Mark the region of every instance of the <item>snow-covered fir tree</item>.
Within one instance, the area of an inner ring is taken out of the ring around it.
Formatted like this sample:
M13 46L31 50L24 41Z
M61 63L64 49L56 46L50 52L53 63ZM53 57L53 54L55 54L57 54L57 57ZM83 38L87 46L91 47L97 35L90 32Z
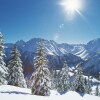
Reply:
M75 77L74 85L75 89L76 92L85 93L85 84L83 76L83 70L81 64L83 63L79 63L77 66L77 71Z
M56 70L55 69L51 69L50 74L51 72L51 89L56 89L56 83L57 85L56 78Z
M91 94L92 89L91 86L92 88L91 83L90 76L88 74L88 79L85 80L85 93L90 94ZM87 82L86 83L86 81L87 81Z
M96 96L100 96L99 86L97 84L95 94Z
M59 90L60 86L59 88L61 81L60 83L61 78L60 74L61 70L52 69L54 70L51 71L51 89Z
M60 86L62 85L60 85L61 81L60 83L61 79L61 73L60 75L61 71L62 70L55 70L55 75L54 80L55 78L54 82L55 84L55 88L58 92L60 90Z
M31 78L31 83L32 87L31 91L32 89L32 94L39 95L44 95L42 96L49 95L50 85L51 85L50 80L50 72L48 68L48 61L46 57L47 56L45 50L44 43L42 39L39 43L39 46L37 50L36 57L34 59L34 66L35 70L32 75Z
M100 80L100 71L99 73L99 82Z
M3 40L3 36L1 32L0 33L0 85L8 84L7 83L7 76L8 72L7 74L7 68L3 58L5 56L4 51Z
M26 81L25 81L22 67L22 62L20 58L21 56L16 46L16 45L15 43L11 52L9 61L7 66L8 68L8 84L11 85L21 87L28 87L26 85Z
M65 61L61 71L60 74L60 79L59 88L59 92L63 92L63 93L69 90L70 88L69 74L69 68L66 61Z

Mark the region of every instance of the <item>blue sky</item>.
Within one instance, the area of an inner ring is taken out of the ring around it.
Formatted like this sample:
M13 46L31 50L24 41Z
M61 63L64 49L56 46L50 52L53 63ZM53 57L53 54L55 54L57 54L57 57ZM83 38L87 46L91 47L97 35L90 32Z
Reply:
M84 6L82 10L80 11L82 15L82 16L75 12L75 15L73 19L71 20L70 21L67 15L63 8L59 3L62 1L60 0L0 0L0 31L3 33L5 42L15 42L21 39L25 40L26 41L32 38L42 38L50 40L54 40L59 43L65 42L68 43L86 43L91 40L96 38L100 38L100 0L84 0Z

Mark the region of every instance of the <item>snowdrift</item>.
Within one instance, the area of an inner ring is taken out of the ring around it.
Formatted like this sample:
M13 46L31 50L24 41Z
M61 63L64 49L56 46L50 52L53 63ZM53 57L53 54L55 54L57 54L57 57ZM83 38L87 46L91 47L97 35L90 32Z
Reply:
M83 96L81 96L81 95L77 93L72 91L68 92L65 94L61 95L57 92L53 90L51 91L51 95L49 96L44 96L46 97L42 96L31 95L31 90L29 89L21 88L13 86L6 85L2 85L1 87L0 85L0 100L70 100L68 99L73 100L100 100L100 97L93 96L86 94Z

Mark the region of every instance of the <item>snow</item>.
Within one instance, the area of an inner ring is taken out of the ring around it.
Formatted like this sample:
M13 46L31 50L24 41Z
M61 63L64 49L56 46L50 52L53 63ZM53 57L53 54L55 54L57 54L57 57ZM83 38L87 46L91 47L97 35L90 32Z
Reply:
M7 92L11 93L15 91L21 93L31 94L31 90L29 89L17 87L8 85L3 85L1 86L0 87L0 93L3 92Z
M76 55L80 57L85 60L86 60L86 59L88 55L88 54L87 50L84 49L80 51L75 54Z
M71 91L68 92L62 95L61 95L55 90L51 90L51 95L49 96L44 96L46 97L42 96L31 95L31 90L29 89L21 88L13 86L6 85L2 85L1 87L0 85L0 100L24 100L22 99L27 100L66 100L68 98L71 100L100 100L100 97L98 97L86 94L83 96L82 96L79 94L75 92Z
M54 55L53 52L46 47L44 48L46 49L48 54L53 55Z
M69 53L63 48L60 49L60 50L62 53L63 54Z
M0 72L4 73L5 75L6 73L6 72L4 68L1 68L4 66L1 67L0 65Z

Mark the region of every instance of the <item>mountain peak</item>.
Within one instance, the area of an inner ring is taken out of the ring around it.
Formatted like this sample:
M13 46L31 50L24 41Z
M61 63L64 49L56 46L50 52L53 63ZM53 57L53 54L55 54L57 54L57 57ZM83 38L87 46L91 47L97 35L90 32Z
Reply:
M51 68L52 66L54 67L56 66L60 68L60 67L64 60L71 62L71 66L74 66L81 61L83 61L82 59L88 60L87 59L91 62L93 62L94 58L93 60L89 59L92 58L95 56L95 61L97 58L99 62L100 50L100 38L93 40L89 42L89 43L85 45L81 45L71 44L63 43L59 44L53 40L49 40L41 39L44 40L45 48L45 50L48 56L50 63ZM37 52L38 43L40 42L41 38L34 38L30 39L30 40L26 42L22 40L21 40L17 42L16 43L18 47L18 48L21 52L23 62L26 69L25 70L29 69L29 72L32 71L33 65L33 60L36 50ZM12 47L13 44L5 44L5 49L7 57L9 56L9 52L11 51ZM100 69L98 66L98 71L100 71ZM95 66L92 68L96 68ZM95 69L92 71L91 71L92 73ZM94 62L93 65L95 65L94 63L96 62ZM30 65L30 70L29 68Z
M23 46L27 43L24 42L26 41L20 40L16 42L16 45L19 47Z
M31 38L28 42L27 40L27 44L29 42L39 41L38 42L42 40L44 41L48 41L42 38Z
M100 43L100 38L99 38L92 40L87 43L87 45L90 44L95 44Z

